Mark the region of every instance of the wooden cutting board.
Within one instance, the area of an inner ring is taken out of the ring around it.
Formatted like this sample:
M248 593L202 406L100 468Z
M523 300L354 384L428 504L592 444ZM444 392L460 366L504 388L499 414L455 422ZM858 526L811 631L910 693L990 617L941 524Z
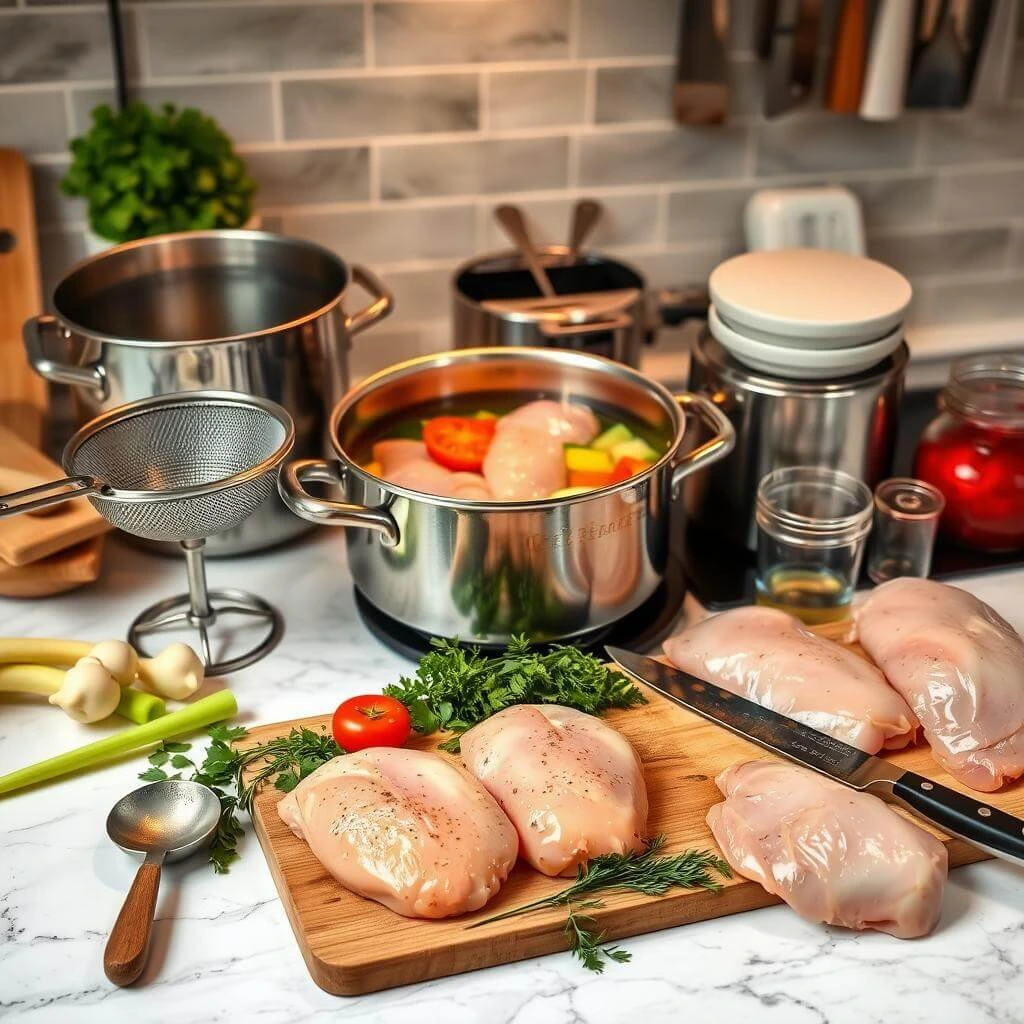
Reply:
M256 798L253 814L255 829L309 971L318 986L334 994L355 995L565 950L564 910L537 912L467 931L466 925L561 890L568 880L547 878L519 863L499 893L481 912L448 921L409 920L348 892L325 871L304 842L294 837L274 810L280 794L265 788ZM667 853L690 848L717 849L705 820L708 808L722 799L713 781L716 775L735 762L767 756L763 750L647 691L650 704L628 711L610 712L604 719L629 738L643 760L650 801L649 833L668 836ZM609 941L779 903L754 882L738 877L726 883L723 892L677 891L660 898L629 894L605 895L606 908L592 912ZM893 754L891 761L961 790L934 762L925 746ZM252 728L251 739L262 742L287 733L293 725L330 729L329 715ZM931 830L946 842L952 866L988 859L985 852ZM985 798L1013 814L1024 815L1024 783ZM417 738L411 745L430 750L436 746L437 738ZM629 966L608 968L628 972Z
M47 399L47 383L31 369L25 354L21 338L23 322L43 310L32 185L29 167L23 156L15 150L0 148L0 367L0 422L33 445L40 446Z

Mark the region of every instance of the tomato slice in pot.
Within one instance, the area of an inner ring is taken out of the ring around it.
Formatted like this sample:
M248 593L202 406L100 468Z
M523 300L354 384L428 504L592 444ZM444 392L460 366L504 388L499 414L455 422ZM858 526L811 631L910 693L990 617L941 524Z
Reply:
M452 471L480 471L496 430L497 420L450 416L444 416L426 420L423 429L423 439L430 457L436 462Z
M344 750L350 753L370 747L400 747L405 743L411 733L411 719L408 711L402 703L394 698L378 694L371 694L351 698L341 703L335 711L332 720L332 732L335 742Z

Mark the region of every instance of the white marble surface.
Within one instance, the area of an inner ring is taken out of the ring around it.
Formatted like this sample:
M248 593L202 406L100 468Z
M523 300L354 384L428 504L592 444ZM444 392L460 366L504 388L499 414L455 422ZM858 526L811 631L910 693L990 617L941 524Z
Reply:
M931 938L913 942L810 925L783 906L630 939L633 962L593 977L566 956L556 955L360 998L342 999L324 994L309 979L255 839L247 839L242 858L227 877L214 876L200 860L170 867L164 875L152 961L139 988L118 991L106 982L100 964L106 936L136 867L104 837L104 820L109 806L135 783L144 759L136 758L0 802L0 1019L23 1022L181 1022L244 1019L274 1024L335 1018L353 1022L476 1024L587 1024L650 1021L862 1024L946 1021L965 1024L1024 1021L1024 871L995 862L956 870L951 874L941 926ZM330 710L342 697L378 688L409 666L373 641L356 617L339 537L326 532L292 548L247 560L211 564L211 582L250 588L277 602L288 619L287 635L274 655L230 679L247 722L266 722ZM181 589L182 566L111 545L103 583L87 591L44 602L0 602L1 632L8 635L65 635L91 639L120 635L143 604ZM6 702L0 708L0 773L65 749L103 731L75 725L54 709ZM965 585L1024 628L1023 571L973 579Z

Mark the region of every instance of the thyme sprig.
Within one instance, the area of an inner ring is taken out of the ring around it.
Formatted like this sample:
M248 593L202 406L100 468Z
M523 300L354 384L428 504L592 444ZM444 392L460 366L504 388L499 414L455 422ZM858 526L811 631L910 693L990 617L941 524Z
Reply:
M586 898L597 892L631 891L651 896L661 896L676 888L699 888L714 892L720 891L723 885L714 875L731 878L731 871L727 863L715 854L704 850L688 850L675 855L658 856L666 841L665 835L658 835L647 841L643 852L599 855L580 868L572 885L550 896L539 899L469 925L470 929L515 917L537 910L568 907L568 914L564 930L572 952L587 969L600 973L608 960L620 963L630 960L630 954L620 947L607 945L604 933L595 932L594 919L585 912L603 907L603 901Z

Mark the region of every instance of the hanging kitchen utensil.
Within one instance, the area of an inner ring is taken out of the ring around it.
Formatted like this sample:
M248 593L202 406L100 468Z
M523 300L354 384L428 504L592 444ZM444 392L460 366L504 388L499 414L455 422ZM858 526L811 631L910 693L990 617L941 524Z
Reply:
M519 251L537 286L544 297L554 297L556 292L540 259L538 252L531 239L524 215L518 207L508 204L501 204L495 210L494 215L499 224Z
M578 260L582 247L602 217L604 212L602 204L593 199L585 198L576 201L573 207L568 248L564 262L568 265L574 265Z
M964 44L964 72L963 81L965 98L971 94L988 31L988 27L993 13L994 4L993 0L972 0L964 13L961 25Z
M21 154L11 149L0 149L0 362L4 366L0 379L0 424L13 431L34 447L40 448L48 394L47 383L33 372L21 348L21 328L26 319L39 313L43 307L31 176L29 166Z
M946 108L963 106L964 100L964 50L957 32L957 25L952 0L943 0L934 32L918 53L913 63L906 93L907 106L913 108ZM888 0L883 9L903 6L892 0Z
M229 392L197 391L144 400L112 410L85 425L67 442L62 459L67 478L0 497L0 518L29 512L83 496L112 524L130 534L154 540L179 542L185 553L190 593L162 601L141 613L132 624L127 638L143 654L141 640L148 633L169 628L193 628L198 632L208 675L226 674L260 659L275 646L283 632L283 618L273 606L253 595L233 589L207 590L203 547L207 537L240 524L274 488L277 468L294 445L294 426L286 410L272 402ZM222 615L237 615L266 625L264 639L235 656L214 662L209 634Z
M675 84L673 90L673 105L675 120L681 125L714 125L724 122L728 112L727 62L722 37L723 28L716 24L716 0L683 0L680 18L680 33Z
M1017 27L1020 9L1019 0L996 0L989 19L970 93L970 104L980 109L987 109L1005 102L1008 83L1011 75L1017 39Z
M859 111L864 78L866 57L868 21L868 0L845 0L840 11L833 52L833 57L826 97L826 107L836 113L851 114Z
M869 48L859 111L861 117L867 120L878 121L894 120L902 112L913 36L914 6L905 0L883 0L876 15Z
M766 85L764 113L768 117L776 117L802 103L810 96L817 59L818 36L820 17L820 0L778 0L770 63Z
M146 964L163 863L180 861L210 844L220 823L221 807L219 798L213 790L196 782L179 779L168 779L136 789L117 802L108 815L106 826L108 836L124 852L145 854L110 935L103 957L105 975L118 986L129 985L138 979Z

